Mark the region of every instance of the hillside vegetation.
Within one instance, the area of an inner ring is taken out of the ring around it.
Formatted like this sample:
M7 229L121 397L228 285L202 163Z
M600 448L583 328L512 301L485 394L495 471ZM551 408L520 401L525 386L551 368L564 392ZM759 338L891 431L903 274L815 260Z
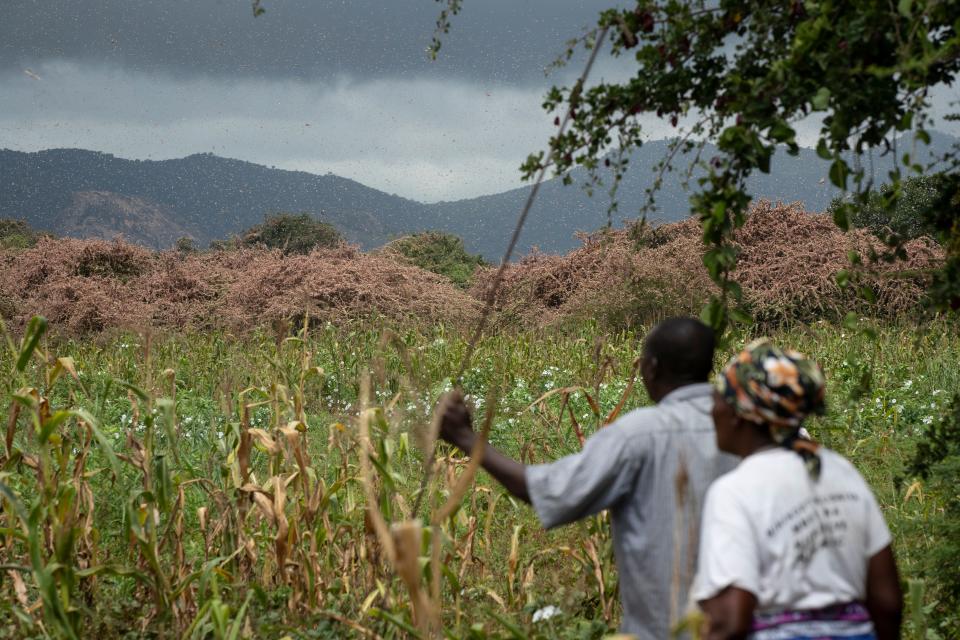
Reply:
M0 252L0 309L20 327L36 312L45 315L57 330L80 334L127 327L169 329L220 327L246 331L273 321L341 321L379 317L428 325L440 322L463 328L475 318L494 269L480 267L466 292L461 288L479 261L465 253L457 240L443 235L423 235L397 242L389 249L367 254L352 246L316 249L304 255L257 247L205 252L156 252L121 242L41 239L33 248ZM532 255L509 267L496 305L498 326L518 328L552 327L589 318L612 330L648 323L669 315L697 313L713 288L702 267L703 246L695 223L691 221L652 228L604 232L583 238L582 247L564 256ZM942 249L925 237L910 241L907 262L880 265L878 273L865 274L861 284L877 302L869 307L853 289L838 286L836 272L849 267L848 251L868 249L876 241L868 231L840 232L827 216L807 214L799 205L758 204L737 237L740 259L737 277L756 318L765 325L842 318L850 311L859 310L890 319L914 315L923 297L924 270L942 261Z

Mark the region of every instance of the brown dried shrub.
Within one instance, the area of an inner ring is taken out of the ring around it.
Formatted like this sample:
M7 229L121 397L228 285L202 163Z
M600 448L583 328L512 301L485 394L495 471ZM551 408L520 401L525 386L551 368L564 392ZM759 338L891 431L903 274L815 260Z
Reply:
M21 326L35 313L45 314L54 326L73 333L90 333L112 328L195 328L228 327L242 331L263 324L309 316L321 322L380 317L399 322L469 324L477 315L495 269L480 269L469 292L458 289L447 279L411 265L388 252L364 253L349 245L288 257L277 251L250 248L194 254L170 252L155 253L126 243L46 238L30 249L0 252L0 312ZM703 246L697 221L690 220L649 230L611 231L582 236L583 245L565 256L530 255L508 268L496 303L496 320L502 326L552 327L589 318L613 328L654 322L668 315L695 314L715 289L702 264ZM805 213L800 205L758 203L734 238L741 254L735 275L756 318L766 324L840 317L852 308L888 318L909 315L923 299L925 272L942 261L943 251L932 241L921 239L907 244L908 260L880 266L861 280L876 296L878 304L868 307L850 290L836 285L835 273L849 266L848 251L878 249L876 239L862 231L842 233L827 216Z
M930 239L913 240L906 246L908 260L874 265L864 274L863 285L872 289L877 304L869 305L852 287L842 288L836 282L837 272L850 267L849 254L854 251L866 258L871 249L882 252L883 247L871 233L858 228L846 233L839 229L828 215L807 213L799 203L784 205L761 201L752 210L744 226L735 234L735 242L741 252L735 277L743 287L745 299L759 321L768 324L842 318L849 310L886 318L897 318L913 313L924 297L925 277L920 272L934 268L943 258L943 251Z
M649 324L667 316L695 313L716 289L707 276L702 260L704 250L700 229L695 219L659 227L605 232L582 237L583 245L565 256L531 256L508 268L497 302L503 320L535 326L553 326L571 319L594 318L612 327ZM827 216L805 212L800 204L786 205L761 201L753 207L743 228L736 233L734 241L740 251L738 268L734 276L743 288L745 301L760 322L767 324L840 318L851 309L891 318L910 314L922 300L924 288L923 271L935 266L943 254L936 244L928 240L914 240L907 246L908 260L879 266L863 278L878 299L876 305L868 306L851 290L837 286L836 273L849 266L848 252L880 248L873 237L863 231L841 232ZM490 285L494 269L485 269L477 275L472 292L481 297Z
M384 255L361 253L355 246L317 250L306 255L283 257L277 252L251 251L234 252L231 259L243 264L228 263L218 276L227 284L224 300L225 310L241 325L300 316L306 313L315 318L335 321L356 318L384 317L391 320L421 323L449 322L455 325L464 325L477 314L479 303L442 277Z
M44 239L33 249L1 253L4 268L0 278L0 294L5 312L20 326L34 314L44 314L53 326L72 333L90 333L112 328L166 328L170 329L224 327L244 330L279 319L301 318L306 314L319 321L380 317L391 320L464 325L477 314L479 303L441 277L383 255L363 254L351 246L315 251L307 255L285 256L278 251L254 249L186 255L174 252L154 252L120 242Z

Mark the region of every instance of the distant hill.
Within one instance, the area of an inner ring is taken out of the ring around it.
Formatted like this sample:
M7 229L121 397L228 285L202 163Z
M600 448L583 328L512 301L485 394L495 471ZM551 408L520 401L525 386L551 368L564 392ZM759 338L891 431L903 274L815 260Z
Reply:
M372 189L338 176L278 170L256 164L203 154L173 160L155 161L127 160L103 153L70 149L56 149L32 153L0 150L0 217L22 217L36 228L66 235L75 235L73 228L60 226L65 211L74 205L77 192L107 192L143 202L152 219L162 209L177 226L177 231L189 235L202 244L234 234L262 221L266 213L277 211L307 211L328 220L342 230L347 237L366 246L376 246L418 219L424 205ZM172 244L159 239L145 242L148 246L161 247ZM117 228L117 232L133 239L129 228Z
M266 213L277 211L308 212L336 225L348 239L368 249L408 232L430 229L446 231L462 236L468 249L496 261L504 250L530 187L460 201L426 204L388 194L342 177L274 169L257 164L205 154L160 161L122 159L109 154L73 149L54 149L34 153L0 150L0 217L24 218L35 228L66 236L108 238L117 235L153 248L170 247L177 237L190 236L201 245L235 234L262 221ZM565 186L556 178L544 183L519 243L520 255L536 247L547 253L562 253L577 245L575 231L593 231L607 224L609 200L604 188L590 196L577 185L585 180L583 172L574 172L574 185ZM771 174L754 176L747 185L753 196L788 202L802 201L809 210L823 210L837 193L825 178L828 165L811 150L803 149L798 157L776 154ZM652 141L633 154L629 170L617 194L619 207L611 219L615 225L636 216L646 198L645 189L653 180L653 167L667 151L666 141ZM687 217L689 196L677 175L669 174L658 196L654 221L674 221ZM935 134L931 150L938 154L957 141L954 137ZM873 171L878 176L885 176L891 164L889 157L875 157ZM708 145L703 154L708 159L716 150ZM687 159L680 157L675 166L685 168Z
M579 244L572 235L576 230L593 231L607 225L610 200L605 188L595 190L592 197L577 185L585 183L586 173L579 171L573 173L574 184L565 187L558 178L543 183L517 247L522 255L535 246L546 253L563 253ZM498 194L471 199L431 205L439 228L462 236L468 249L497 259L506 247L518 214L527 198L529 186ZM819 158L813 149L801 148L799 156L790 156L784 151L775 154L770 174L755 174L747 183L748 190L754 197L789 203L801 201L809 211L823 211L840 192L827 180L829 163ZM617 226L625 219L636 218L647 198L645 190L654 181L656 164L668 153L668 141L648 142L631 157L628 171L617 192L618 207L611 220ZM683 189L680 174L665 175L661 190L656 194L656 212L648 216L651 222L673 222L689 216L689 192ZM928 152L918 154L917 162L928 162L932 155L939 157L960 139L934 132ZM883 183L892 165L891 156L873 157L873 174L877 184ZM686 170L689 158L678 156L674 164L680 170ZM702 157L708 159L717 153L714 145L706 145ZM696 189L696 174L689 184Z
M113 239L119 235L129 242L152 247L170 247L181 237L194 237L189 229L181 225L167 208L137 197L127 196L105 191L77 191L72 194L72 204L59 212L52 225L58 235L81 238Z

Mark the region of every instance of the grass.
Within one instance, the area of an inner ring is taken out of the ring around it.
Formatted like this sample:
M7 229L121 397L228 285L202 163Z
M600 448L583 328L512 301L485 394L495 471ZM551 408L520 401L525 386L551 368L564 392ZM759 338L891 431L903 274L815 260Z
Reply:
M28 345L12 345L0 355L7 435L0 473L6 497L0 519L0 637L343 637L408 637L444 629L450 638L592 638L607 633L618 620L616 580L606 520L601 516L549 533L541 531L531 510L508 497L482 472L447 517L457 476L469 472L466 459L440 445L420 517L425 524L422 536L408 525L421 483L433 403L448 388L467 347L464 338L441 327L425 332L359 324L341 327L326 325L298 335L208 333L180 335L122 335L81 341L40 338L32 355ZM922 327L880 326L874 336L864 329L819 324L783 331L773 337L815 356L828 372L830 412L810 426L815 437L854 460L876 491L895 538L902 574L921 588L922 623L945 638L958 631L958 618L937 605L938 587L924 571L935 540L929 526L941 516L942 498L902 473L927 422L937 419L960 384L960 336L955 326L937 323ZM578 430L589 436L624 397L626 409L650 402L639 383L626 395L644 330L608 335L585 323L565 334L495 334L482 339L462 383L481 415L493 405L490 442L527 462L549 461L579 448ZM533 613L550 605L562 613L534 624ZM375 513L399 527L379 527ZM358 453L369 446L369 470Z

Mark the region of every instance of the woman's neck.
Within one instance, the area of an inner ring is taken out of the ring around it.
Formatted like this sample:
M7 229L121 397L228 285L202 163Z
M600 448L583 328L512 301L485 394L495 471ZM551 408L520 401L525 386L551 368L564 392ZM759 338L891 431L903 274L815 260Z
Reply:
M751 429L745 436L740 444L738 455L744 458L758 452L768 450L776 447L776 444L768 433L763 432L758 429Z

